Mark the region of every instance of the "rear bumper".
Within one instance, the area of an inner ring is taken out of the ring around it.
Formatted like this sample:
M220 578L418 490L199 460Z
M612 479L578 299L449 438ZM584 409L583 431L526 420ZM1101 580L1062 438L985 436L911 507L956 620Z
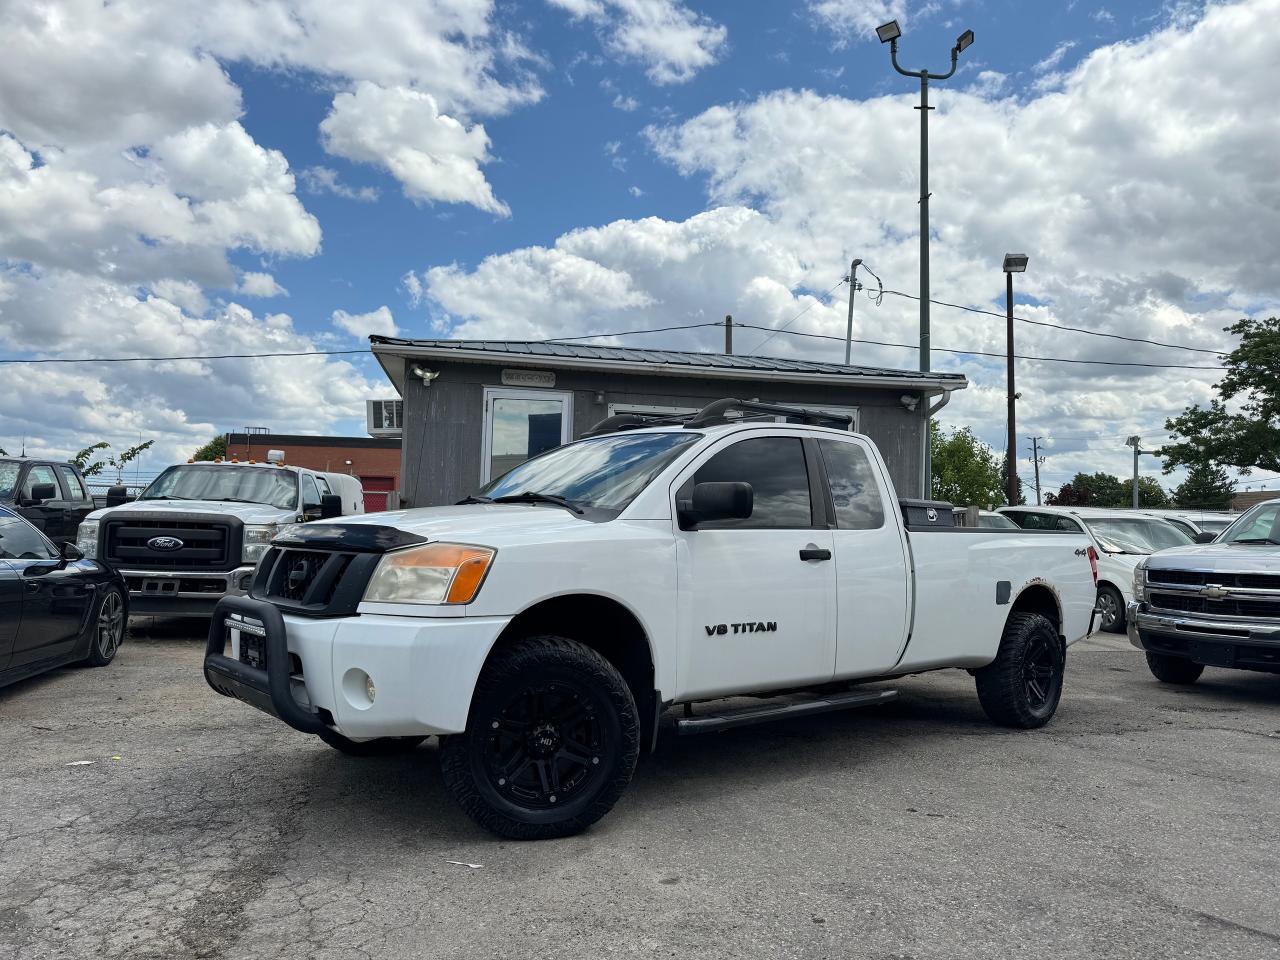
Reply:
M210 616L223 596L244 596L249 589L255 568L249 565L222 572L206 572L165 570L121 569L129 590L131 613L151 615L187 615Z
M218 604L210 624L204 667L205 678L217 692L244 701L309 734L328 726L353 739L459 733L466 728L473 689L492 645L510 618L408 617L371 614L329 619L284 615L272 604L246 597L228 597ZM245 620L262 631L265 666L257 667L225 655L229 620L239 626ZM367 679L372 681L375 696L369 699Z
M1127 630L1130 641L1137 648L1154 653L1180 657L1205 665L1280 673L1280 625L1261 622L1223 620L1158 612L1153 612L1145 602L1130 602L1127 606Z

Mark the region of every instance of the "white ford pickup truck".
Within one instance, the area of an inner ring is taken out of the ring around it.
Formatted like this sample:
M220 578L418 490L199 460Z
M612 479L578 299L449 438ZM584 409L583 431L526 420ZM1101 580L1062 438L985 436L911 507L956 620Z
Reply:
M1036 728L1052 718L1061 695L1066 647L1088 633L1096 590L1087 538L1074 533L952 527L950 506L898 500L876 447L832 415L725 400L679 422L615 416L581 439L523 463L461 504L291 527L277 537L256 568L249 596L221 600L211 623L203 673L216 692L241 699L349 754L408 750L439 734L445 783L467 813L481 825L506 837L534 839L574 834L605 815L629 782L640 751L653 748L661 725L685 734L886 701L896 691L861 684L945 667L970 670L984 711L998 724Z

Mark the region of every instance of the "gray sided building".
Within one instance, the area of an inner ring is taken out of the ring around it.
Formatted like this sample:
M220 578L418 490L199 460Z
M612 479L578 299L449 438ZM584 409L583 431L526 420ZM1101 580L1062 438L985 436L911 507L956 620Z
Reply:
M452 504L531 456L577 438L605 417L622 413L688 413L722 397L779 403L853 415L856 431L869 437L880 447L900 496L922 497L926 410L936 409L968 382L962 375L908 371L791 359L519 341L410 340L371 336L372 350L403 399L401 499L406 507Z

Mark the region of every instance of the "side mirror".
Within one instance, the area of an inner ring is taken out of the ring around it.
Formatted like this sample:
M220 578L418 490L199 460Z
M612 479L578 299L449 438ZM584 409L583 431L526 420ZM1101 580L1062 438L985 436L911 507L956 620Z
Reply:
M63 561L70 562L78 561L84 558L84 553L73 543L65 542L60 545L60 556Z
M108 488L105 498L105 507L112 507L119 506L129 501L127 487L123 485L115 485Z
M322 494L321 499L320 514L319 519L329 519L342 516L342 500L340 496L336 494Z
M1196 544L1206 544L1214 542L1217 538L1217 534L1207 531L1203 531L1196 534L1193 539Z
M54 484L42 483L32 485L30 496L26 501L27 505L39 505L46 501L55 499L57 495L57 490Z
M691 497L682 507L680 513L681 524L684 529L694 529L698 523L728 519L746 519L752 515L754 500L753 490L750 484L745 482L703 482L694 485Z

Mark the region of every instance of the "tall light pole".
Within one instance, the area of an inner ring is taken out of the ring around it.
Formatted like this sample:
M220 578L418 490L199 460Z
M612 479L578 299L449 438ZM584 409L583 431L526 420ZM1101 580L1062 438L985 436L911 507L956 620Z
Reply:
M1015 390L1014 351L1013 274L1025 272L1028 262L1027 254L1006 254L1003 261L1003 270L1006 274L1007 338L1007 496L1009 505L1017 505L1019 492L1016 468L1016 421L1015 402L1018 396Z
M920 179L920 241L919 330L920 348L919 362L921 373L931 370L930 349L929 217L928 154L928 116L931 109L928 102L928 80L947 80L956 72L958 57L974 40L974 32L968 29L958 37L951 51L951 67L945 74L932 74L926 69L911 71L902 68L897 61L897 44L902 32L897 20L893 20L877 28L876 33L881 42L890 44L891 62L895 70L902 75L919 79L921 92L920 114L921 122ZM931 494L931 432L927 405L924 410L924 430L925 440L923 454L923 491L926 498Z
M1140 508L1139 465L1139 456L1144 455L1160 456L1160 450L1141 450L1141 436L1129 436L1126 441L1126 445L1131 446L1133 450L1132 506L1135 510Z

